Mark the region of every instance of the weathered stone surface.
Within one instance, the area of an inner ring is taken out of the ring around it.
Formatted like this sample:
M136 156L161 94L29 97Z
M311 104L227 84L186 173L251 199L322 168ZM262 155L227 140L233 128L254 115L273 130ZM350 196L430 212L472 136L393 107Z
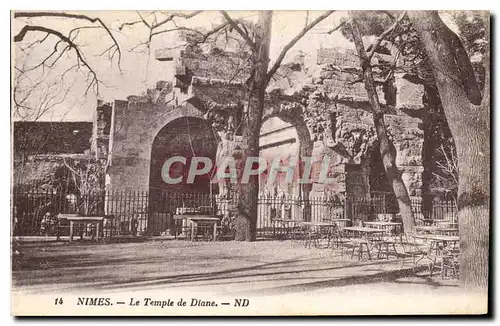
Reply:
M190 46L183 50L171 53L175 66L176 71L181 71L177 69L183 69L185 74L189 76L206 77L218 79L237 81L246 81L250 73L251 67L248 59L250 54L245 52L241 52L237 53L211 49L211 51L203 51L200 47Z
M395 80L395 85L397 90L396 97L397 108L421 109L423 106L424 86L415 84L405 79L404 74L397 74Z
M338 193L369 198L371 170L381 168L380 163L373 153L379 151L374 131L371 111L363 84L360 79L359 61L353 51L336 49L318 49L317 64L310 65L310 60L304 55L296 57L293 61L282 66L269 87L263 121L276 117L296 128L296 135L283 134L283 139L296 138L296 142L286 159L297 157L299 149L302 156L314 156L319 163L328 157L328 177L335 181L327 184L318 180L319 169L314 172L310 196ZM196 117L207 120L218 135L217 161L229 156L242 156L241 139L236 135L237 117L245 107L248 96L247 81L250 75L250 68L247 53L232 53L214 49L207 51L192 46L184 50L156 55L162 60L172 60L177 74L172 84L162 82L142 96L131 96L124 102L114 102L114 124L110 142L111 152L109 172L109 186L130 189L148 190L152 145L157 134L168 123L180 117ZM395 104L397 108L421 105L420 88L396 76L389 88L378 87L377 92L386 114L386 122L397 151L397 164L413 196L419 196L419 189L422 183L422 164L423 132L420 128L421 121L394 108L394 103L386 103L386 90L397 89ZM389 61L392 57L377 54L374 59L378 61ZM220 188L223 193L229 189Z

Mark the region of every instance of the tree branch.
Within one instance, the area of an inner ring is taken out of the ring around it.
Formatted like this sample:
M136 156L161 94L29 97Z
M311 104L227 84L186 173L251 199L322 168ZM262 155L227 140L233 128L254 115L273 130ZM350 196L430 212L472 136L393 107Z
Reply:
M177 17L188 19L194 17L204 11L200 10L199 11L195 11L189 14L177 13L172 13L165 19L157 23L152 25L152 27L153 29L161 26Z
M395 28L396 28L406 15L406 10L399 15L399 16L397 20L386 30L377 38L376 42L372 45L372 49L371 50L367 55L368 61L370 61L378 48L383 40L391 33L393 32Z
M427 45L433 44L436 35L443 35L440 39L443 43L441 46L446 47L437 51L437 46L434 50L438 52L434 52L435 58L439 58L440 65L437 67L437 60L432 63L434 73L438 72L444 75L448 79L460 85L468 99L473 105L480 105L482 98L481 90L475 76L473 67L462 43L458 36L443 22L437 11L411 11L409 14L410 20L415 28L419 32L421 40L428 37L432 41L428 41ZM432 30L422 28L423 24L422 19L428 26L432 26ZM443 51L447 53L446 58L443 57ZM429 51L425 51L430 58Z
M30 25L25 25L21 30L14 38L14 42L19 42L23 40L25 36L28 32L44 32L53 35L57 37L63 41L68 44L69 48L74 50L76 54L78 62L83 64L89 71L93 77L91 82L85 93L87 93L91 85L95 83L97 88L97 92L98 94L99 81L95 72L90 66L85 59L78 46L70 39L58 31L48 28L42 26Z
M272 67L267 74L266 79L266 86L276 71L277 71L285 57L287 53L305 34L319 23L336 11L332 10L326 12L318 17L308 25L301 30L298 35L293 38L289 43L284 46L277 59Z
M203 43L212 35L220 31L226 27L229 26L229 23L226 23L215 27L211 30L205 33L202 32L198 30L192 28L184 27L180 26L175 28L158 31L151 34L151 37L157 35L168 32L183 30L190 31L194 32L198 34L202 37L202 40L195 43Z
M326 32L326 34L330 35L334 32L338 30L343 26L345 25L347 21L345 20L340 23L340 24Z
M100 18L96 17L90 17L86 15L82 14L73 14L61 12L47 12L42 11L38 12L14 12L14 18L25 18L48 17L58 17L75 19L87 21L91 23L99 23L102 28L106 31L108 35L111 39L116 47L118 55L118 65L120 68L122 54L118 43L111 31L107 26ZM13 41L17 42L16 40Z
M256 52L257 50L255 43L250 39L249 35L242 30L241 29L235 21L224 11L220 11L221 13L229 24L239 33L248 44L251 47L252 51Z

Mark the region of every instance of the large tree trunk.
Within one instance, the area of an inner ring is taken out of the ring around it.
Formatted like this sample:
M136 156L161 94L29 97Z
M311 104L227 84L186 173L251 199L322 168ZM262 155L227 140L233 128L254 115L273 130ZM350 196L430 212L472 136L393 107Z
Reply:
M413 217L413 212L411 208L411 200L398 168L396 164L396 149L388 136L384 118L384 113L380 105L370 63L355 18L351 14L351 25L354 42L359 58L361 67L363 70L363 78L365 83L365 87L368 98L373 114L373 122L380 145L380 154L387 178L392 186L395 195L398 202L399 212L403 220L404 233L415 233L415 221Z
M256 34L254 42L257 49L253 53L253 74L250 81L251 88L246 111L242 120L243 140L242 147L245 161L247 157L259 157L259 137L264 106L265 92L267 84L267 73L269 62L269 54L272 20L272 11L259 11ZM238 213L235 219L235 225L236 229L235 240L240 241L251 241L255 240L258 208L259 180L258 175L254 175L249 178L249 183L245 184L239 183L239 196Z
M463 46L456 35L443 23L437 12L416 11L409 14L415 28L418 32L432 68L447 120L456 144L459 172L458 208L460 243L460 283L465 289L486 291L488 283L490 188L490 112L489 67L487 67L484 95L480 105L474 105L477 101L476 85L472 85L472 80L463 77L472 75L463 70L471 69L469 60L469 65L463 63ZM484 60L489 64L489 57ZM487 24L489 29L489 20Z
M432 187L435 176L434 172L445 172L448 180L444 185L449 192L444 194L448 197L450 194L456 207L457 192L458 188L458 174L454 174L454 170L452 165L456 163L456 154L452 154L456 146L451 142L453 138L446 119L437 88L433 85L425 84L424 88L426 100L424 103L425 108L421 117L422 119L424 131L424 139L422 155L424 170L422 174L422 185L421 189L422 195L422 212L425 218L432 219L435 194L432 194ZM446 165L444 170L437 164L439 160ZM445 163L445 159L451 161ZM442 156L446 153L446 157Z
M383 165L388 179L392 187L399 206L399 212L402 217L404 233L414 233L415 225L414 218L411 205L411 201L406 187L402 180L401 173L398 169L396 163L396 150L391 140L389 139L386 126L384 119L384 114L379 102L370 62L362 41L362 37L355 19L354 15L351 14L351 26L354 41L363 72L365 87L372 111L373 115L373 120L376 132L380 145L380 151Z

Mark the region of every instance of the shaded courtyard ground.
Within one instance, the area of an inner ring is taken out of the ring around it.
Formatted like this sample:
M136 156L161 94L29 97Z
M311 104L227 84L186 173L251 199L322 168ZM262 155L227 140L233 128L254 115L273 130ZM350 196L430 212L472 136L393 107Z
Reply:
M339 250L315 248L308 249L298 242L274 240L265 240L253 242L194 242L153 238L130 240L120 243L97 244L88 242L77 242L73 243L48 241L41 237L18 242L13 260L12 292L18 303L26 296L38 297L44 295L48 299L39 299L36 305L45 304L41 309L49 309L54 296L70 295L120 295L133 296L156 295L163 296L175 293L195 293L210 298L232 297L262 298L246 310L244 314L341 314L362 313L374 314L385 313L397 314L418 313L463 313L472 309L469 303L464 301L455 304L455 299L461 296L457 279L441 279L440 274L429 279L428 268L422 268L416 275L412 272L410 262L401 270L401 259L359 260L340 256ZM473 311L483 311L487 306L483 300ZM207 314L216 314L221 312L206 309ZM128 309L125 314L134 314L136 310ZM227 313L234 314L242 313L235 310ZM62 309L58 314L70 312ZM106 315L111 310L103 310ZM158 313L170 313L162 310Z
M21 241L17 249L21 253L13 259L13 290L24 292L54 292L95 289L107 290L177 288L223 294L246 293L257 293L263 295L306 292L331 288L365 285L372 288L379 287L385 291L422 291L452 291L458 287L458 280L444 279L439 275L428 278L428 269L423 267L417 275L412 273L409 261L401 271L401 259L357 260L347 256L341 257L339 250L316 248L307 249L299 242L272 240L251 242L192 242L180 240L138 240L134 242L101 244L36 241Z

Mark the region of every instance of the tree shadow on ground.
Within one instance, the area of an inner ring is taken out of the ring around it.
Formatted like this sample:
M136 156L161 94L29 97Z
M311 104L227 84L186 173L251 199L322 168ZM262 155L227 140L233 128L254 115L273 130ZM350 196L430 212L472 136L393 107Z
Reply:
M412 285L417 284L421 284L430 286L434 288L451 287L458 288L458 284L442 284L426 276L416 276L416 274L426 267L423 267L414 272L411 268L406 269L389 271L385 270L375 274L348 276L327 280L318 281L289 285L259 289L257 290L249 290L238 292L233 292L232 295L278 295L296 293L307 292L324 289L350 286L355 285L383 283L392 283ZM399 280L405 277L412 277L421 280L425 280L425 283L407 280Z
M244 253L239 254L229 251L211 252L208 247L183 242L176 247L167 246L151 253L147 253L148 245L131 247L116 245L93 247L84 244L66 247L50 247L29 251L23 256L22 269L13 272L13 286L19 289L29 291L31 286L36 292L41 288L62 290L69 289L135 289L148 287L205 288L222 286L232 293L252 294L243 288L250 285L259 294L269 295L309 291L320 289L346 286L356 284L366 284L386 282L395 282L403 285L416 282L401 280L407 276L413 276L411 269L393 270L400 264L401 260L379 260L365 261L343 260L337 261L335 256L315 257L300 252L289 258L278 260L278 256L261 259L260 254ZM434 287L442 287L440 283L432 280L424 284ZM189 256L183 256L182 251L188 249ZM119 257L112 256L118 249ZM236 268L231 268L233 264L241 265ZM171 250L166 255L164 250ZM246 284L242 289L239 284ZM271 260L264 263L264 259ZM225 265L218 265L222 261Z
M185 285L190 283L209 282L209 285L225 285L235 283L247 283L251 282L258 283L261 279L253 281L248 279L255 278L281 276L274 281L280 281L285 280L282 275L292 275L300 273L309 273L329 271L352 268L366 265L353 264L331 267L322 267L306 269L296 268L291 270L263 272L261 270L272 266L277 267L282 264L284 268L293 267L293 263L297 263L299 260L288 260L263 264L242 268L224 270L215 272L184 274L172 276L160 277L139 277L123 281L115 279L109 284L103 286L107 288L127 288L140 287L145 285L152 286L170 285L179 284ZM388 262L374 262L371 264L388 264ZM309 275L301 277L302 280L310 279ZM235 279L246 279L246 281L234 282ZM245 271L250 271L253 273L243 274L237 274ZM217 283L210 282L220 280L223 282ZM294 278L298 280L301 278Z

